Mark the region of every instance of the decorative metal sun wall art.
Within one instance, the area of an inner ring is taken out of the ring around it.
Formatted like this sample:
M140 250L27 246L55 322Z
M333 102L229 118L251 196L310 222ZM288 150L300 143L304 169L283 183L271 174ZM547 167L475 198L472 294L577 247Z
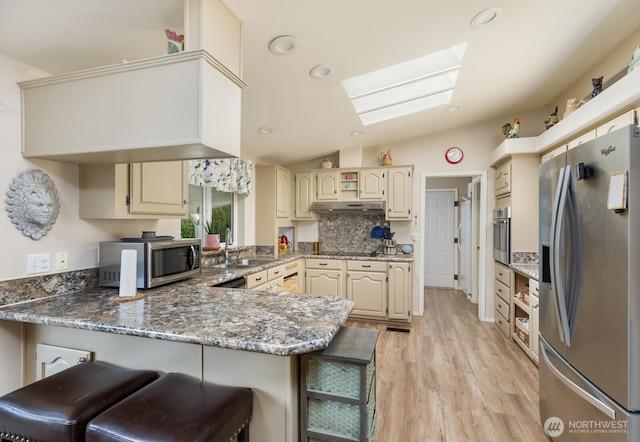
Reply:
M38 240L52 229L60 210L60 205L57 191L49 176L40 170L30 170L16 177L10 185L10 189L7 193L6 208L9 218L24 235Z

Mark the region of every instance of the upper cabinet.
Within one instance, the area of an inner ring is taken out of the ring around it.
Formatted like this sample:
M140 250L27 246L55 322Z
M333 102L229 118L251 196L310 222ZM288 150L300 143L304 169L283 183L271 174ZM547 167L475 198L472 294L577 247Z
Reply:
M339 195L338 191L340 187L340 171L333 169L331 170L321 170L316 173L316 201L339 201Z
M290 218L291 214L291 172L285 169L280 168L276 168L276 184L275 188L276 192L276 217L281 218Z
M295 184L295 194L293 219L307 220L316 218L312 210L312 206L314 199L314 180L315 176L314 172L300 172L295 174L294 180Z
M497 197L511 193L511 162L507 162L501 166L496 169L495 176L495 196Z
M241 90L245 83L204 50L197 50L23 82L19 83L22 96L22 152L25 157L76 163L126 163L240 156L240 118Z
M410 220L412 213L411 209L412 201L412 168L408 167L401 167L397 168L391 168L387 170L387 196L386 219L391 220Z
M359 184L359 198L363 200L384 200L385 195L386 183L385 169L368 169L360 171Z
M183 218L187 216L188 204L188 176L187 163L182 161L121 164L82 165L80 169L80 217L87 219L140 219Z
M257 166L255 180L256 198L256 244L262 246L272 246L276 251L278 246L278 228L291 226L293 196L292 198L293 184L291 171L279 166Z

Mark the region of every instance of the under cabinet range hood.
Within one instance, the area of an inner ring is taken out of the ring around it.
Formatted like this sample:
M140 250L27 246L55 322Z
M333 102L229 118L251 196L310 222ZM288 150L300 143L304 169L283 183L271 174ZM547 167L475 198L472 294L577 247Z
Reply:
M316 213L339 214L384 214L385 210L384 202L321 202L312 204L312 211Z

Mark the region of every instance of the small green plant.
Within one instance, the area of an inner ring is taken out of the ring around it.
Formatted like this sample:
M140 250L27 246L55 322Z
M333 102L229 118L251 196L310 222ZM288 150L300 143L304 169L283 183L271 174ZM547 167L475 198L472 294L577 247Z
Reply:
M225 205L223 206L219 206L212 209L212 214L210 223L212 224L213 233L219 233L221 242L226 242L226 229L231 228L232 222L231 218L232 216L231 205Z
M182 219L181 222L181 238L195 238L195 226L192 220L188 218L186 219Z
M205 221L203 224L203 227L205 231L206 234L218 234L220 233L220 229L218 223L213 220L209 221Z

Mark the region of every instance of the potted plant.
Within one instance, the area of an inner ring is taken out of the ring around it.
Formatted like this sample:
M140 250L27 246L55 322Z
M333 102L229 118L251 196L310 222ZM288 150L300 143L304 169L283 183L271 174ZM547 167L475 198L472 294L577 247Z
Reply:
M211 221L205 221L203 225L205 232L205 242L204 247L208 249L212 249L216 250L220 248L220 233L218 224Z

